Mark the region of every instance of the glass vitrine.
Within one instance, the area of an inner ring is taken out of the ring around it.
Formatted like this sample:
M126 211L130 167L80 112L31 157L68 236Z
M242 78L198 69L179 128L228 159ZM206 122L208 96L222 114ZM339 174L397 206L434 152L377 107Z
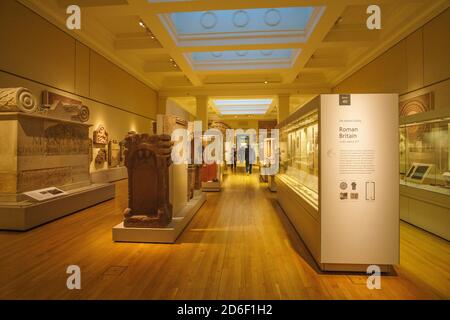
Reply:
M318 111L313 111L285 125L280 127L280 146L281 160L279 178L282 179L287 183L305 198L317 206L318 204L318 185L319 163L319 140Z
M399 147L400 153L400 174L401 184L426 190L436 192L450 194L450 183L449 160L448 150L449 144L448 134L449 134L450 119L441 119L424 122L402 125L400 128L400 143Z

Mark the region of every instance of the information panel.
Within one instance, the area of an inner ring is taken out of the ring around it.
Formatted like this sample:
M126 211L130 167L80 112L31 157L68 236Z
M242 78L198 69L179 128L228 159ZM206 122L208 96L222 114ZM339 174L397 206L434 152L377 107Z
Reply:
M399 179L398 96L394 94L363 94L341 95L321 95L320 119L321 145L321 181L320 186L321 207L321 262L333 264L397 264L399 257Z

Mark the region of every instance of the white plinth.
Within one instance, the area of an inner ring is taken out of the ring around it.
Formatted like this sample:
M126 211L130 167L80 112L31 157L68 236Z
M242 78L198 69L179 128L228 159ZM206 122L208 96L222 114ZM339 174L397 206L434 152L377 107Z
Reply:
M4 230L25 231L48 222L97 204L101 202L115 198L115 184L92 184L92 185L68 191L66 195L56 198L40 202L29 200L13 203L0 202L0 230Z
M202 190L206 192L217 192L221 191L221 185L220 181L210 181L206 182L202 182Z
M203 193L197 195L179 212L174 216L171 223L165 228L128 228L124 227L123 222L115 226L112 230L112 237L114 242L127 242L150 243L174 243L206 200L206 195Z

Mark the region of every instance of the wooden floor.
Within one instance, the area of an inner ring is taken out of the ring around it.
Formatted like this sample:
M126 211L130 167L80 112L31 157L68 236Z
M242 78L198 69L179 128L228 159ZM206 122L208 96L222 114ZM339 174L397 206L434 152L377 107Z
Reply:
M401 264L396 269L396 275L382 277L382 290L367 290L365 275L323 274L318 271L304 245L265 185L258 182L258 176L235 175L227 178L222 193L210 193L206 202L175 245L112 243L111 238L111 228L122 220L122 212L126 205L126 181L117 183L117 195L115 199L24 233L0 232L0 298L5 299L230 299L450 299L450 246L448 242L407 224L401 223ZM82 291L69 291L66 287L66 267L74 264L80 266L82 271Z

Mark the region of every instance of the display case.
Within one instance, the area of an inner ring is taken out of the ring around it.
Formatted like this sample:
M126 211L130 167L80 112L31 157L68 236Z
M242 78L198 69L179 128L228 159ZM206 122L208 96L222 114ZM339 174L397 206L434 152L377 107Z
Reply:
M397 112L398 96L394 94L369 94L339 95L320 95L303 106L278 125L280 132L280 170L276 176L277 200L289 218L321 269L328 271L366 271L367 265L379 265L382 271L387 271L399 261L399 224L398 147L398 116Z
M276 192L276 185L275 180L273 175L269 175L262 169L269 169L274 166L279 159L279 144L277 144L274 137L265 138L262 142L262 152L263 150L262 157L259 161L260 167L261 168L260 173L260 181L268 184L269 191ZM278 150L275 149L278 148Z
M434 192L450 195L450 186L449 157L448 153L449 141L448 137L449 131L450 119L439 119L426 121L419 123L400 125L400 174L401 184Z
M319 162L319 143L318 139L319 135L318 126L318 110L316 109L301 116L281 128L280 137L281 142L286 146L286 154L282 161L279 177L287 182L316 208L318 207L318 184Z
M450 161L448 152L449 146L449 134L450 118L445 108L441 111L433 110L407 116L400 118L399 137L400 163L399 167L400 177L400 215L401 219L446 239L450 239Z

